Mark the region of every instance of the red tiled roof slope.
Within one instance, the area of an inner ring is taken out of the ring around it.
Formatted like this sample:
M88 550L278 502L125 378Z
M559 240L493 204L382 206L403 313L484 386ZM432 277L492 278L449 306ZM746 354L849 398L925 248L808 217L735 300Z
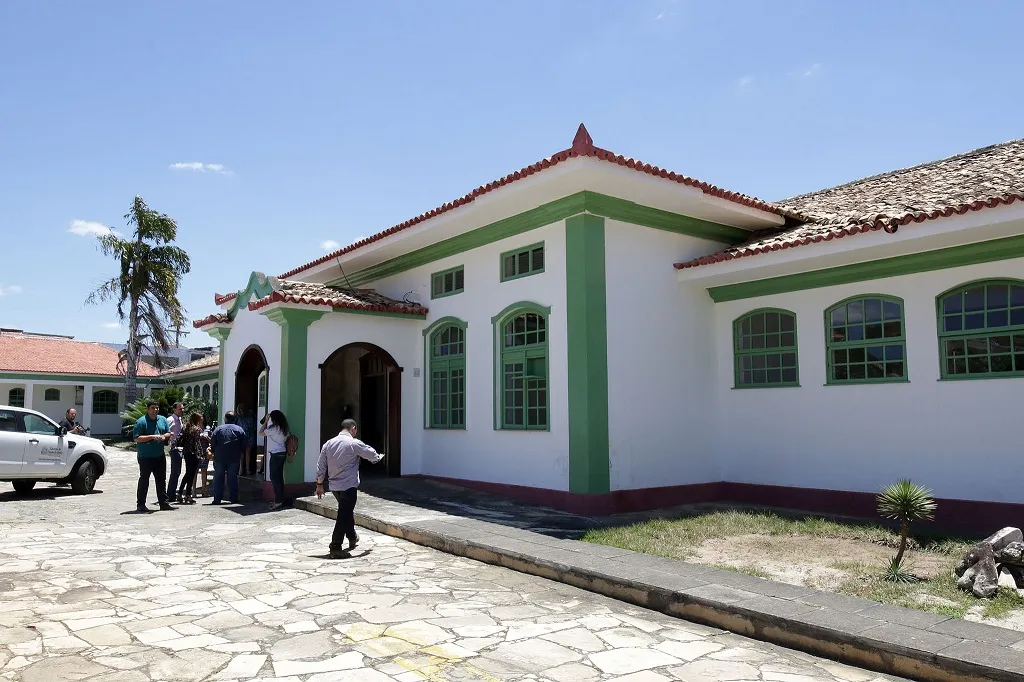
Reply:
M742 194L725 190L714 185L596 147L585 126L581 123L571 147L492 182L483 185L463 196L371 236L286 272L279 277L285 279L435 217L472 202L478 197L522 179L526 178L575 157L591 157L653 176L696 188L709 195L779 215L788 215L783 207ZM217 305L233 299L237 294L218 295L214 297Z
M33 373L108 376L123 376L123 371L118 370L118 352L100 344L61 338L52 338L21 334L0 333L0 372ZM156 377L159 373L157 369L141 361L138 366L138 377Z
M211 367L215 367L219 365L219 354L215 354L163 371L160 376L174 375Z
M217 323L226 324L231 322L230 317L224 313L215 313L201 319L193 321L193 327L198 328Z
M675 265L678 270L836 239L856 234L880 230L894 232L901 226L1024 201L1024 140L1014 140L939 160L866 178L835 187L797 196L778 202L786 211L808 217L807 221L795 226L760 233L748 241L713 254Z
M378 312L385 312L416 315L426 315L427 309L417 303L395 300L371 290L355 289L346 289L319 284L280 280L271 294L261 299L248 302L248 309L254 311L276 302L351 309Z

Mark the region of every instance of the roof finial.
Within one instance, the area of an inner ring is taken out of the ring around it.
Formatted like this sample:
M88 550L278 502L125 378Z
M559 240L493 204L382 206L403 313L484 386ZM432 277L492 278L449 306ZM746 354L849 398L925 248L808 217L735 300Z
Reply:
M584 124L581 123L574 138L571 151L581 154L586 154L590 152L594 149L593 141Z

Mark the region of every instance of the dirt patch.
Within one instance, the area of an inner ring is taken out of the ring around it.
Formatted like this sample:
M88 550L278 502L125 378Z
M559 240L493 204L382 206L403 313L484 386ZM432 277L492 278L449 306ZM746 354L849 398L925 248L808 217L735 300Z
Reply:
M690 560L698 563L742 569L755 567L780 582L835 591L841 583L854 575L856 566L885 566L894 554L893 549L858 540L823 538L803 535L771 536L751 534L708 540L701 543ZM950 558L920 553L912 556L912 567L915 574L922 578L930 579L949 569Z

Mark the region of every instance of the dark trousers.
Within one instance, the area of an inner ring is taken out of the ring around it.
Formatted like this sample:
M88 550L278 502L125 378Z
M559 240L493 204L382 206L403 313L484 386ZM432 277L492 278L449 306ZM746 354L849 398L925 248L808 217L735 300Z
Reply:
M353 487L343 491L331 491L337 500L338 512L330 546L331 551L341 550L344 539L354 540L356 536L354 517L354 510L357 498L357 488Z
M167 497L172 500L175 499L179 478L181 474L183 457L181 448L175 447L170 449L170 473L167 484Z
M283 504L285 500L285 488L284 471L287 455L284 453L272 453L270 456L269 472L274 492L274 500L276 504Z
M213 502L221 502L225 485L225 475L227 478L229 501L238 503L238 476L241 458L238 454L231 455L215 454L214 463Z
M140 473L137 492L137 504L140 508L145 506L149 488L149 479L152 474L154 480L159 504L167 503L166 488L166 459L162 455L158 457L137 457Z
M185 474L178 491L182 497L192 497L198 466L198 457L193 454L184 454Z

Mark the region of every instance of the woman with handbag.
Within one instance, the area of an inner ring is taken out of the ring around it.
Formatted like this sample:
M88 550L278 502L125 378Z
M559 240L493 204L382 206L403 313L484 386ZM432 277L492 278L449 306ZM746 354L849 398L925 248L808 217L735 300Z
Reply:
M193 493L200 458L205 458L204 418L201 413L196 412L191 415L178 440L178 445L182 450L182 455L185 466L185 473L177 492L177 503L189 505L195 504Z
M269 464L270 479L272 483L274 492L274 503L270 506L271 511L284 508L285 496L284 469L286 461L290 458L287 453L288 448L287 443L290 434L287 419L280 410L273 410L261 420L260 435L265 437L266 443L267 460Z

